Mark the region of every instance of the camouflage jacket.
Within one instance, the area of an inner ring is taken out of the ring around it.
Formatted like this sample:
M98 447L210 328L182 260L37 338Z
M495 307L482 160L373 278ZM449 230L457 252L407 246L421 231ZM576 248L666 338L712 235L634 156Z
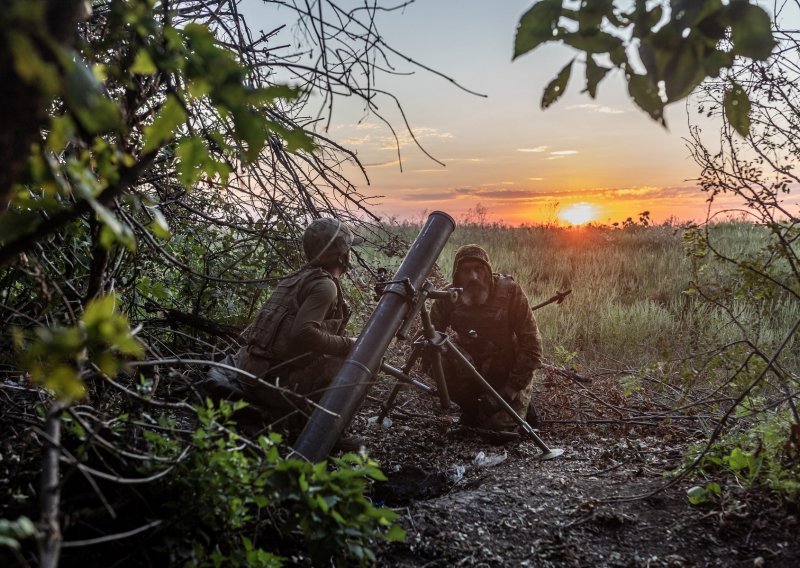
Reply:
M534 370L541 366L542 352L541 337L526 296L519 285L510 276L494 273L492 291L486 302L478 306L466 306L461 299L454 303L447 300L436 300L431 310L431 321L437 329L443 331L449 328L457 333L456 343L469 354L479 372L487 378L493 378L496 384L507 384L520 391L531 383Z

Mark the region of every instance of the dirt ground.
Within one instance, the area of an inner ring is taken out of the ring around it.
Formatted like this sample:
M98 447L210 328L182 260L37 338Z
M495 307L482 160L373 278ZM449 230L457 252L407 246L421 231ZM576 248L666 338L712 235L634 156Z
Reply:
M385 391L376 387L356 418L354 431L365 438L369 455L378 461L390 480L374 487L373 500L398 512L408 537L404 543L381 544L376 551L381 566L800 566L800 544L797 509L760 490L727 487L720 502L696 507L689 505L685 491L696 482L682 481L663 491L652 494L670 479L663 473L680 466L687 438L664 427L618 427L612 424L590 426L550 422L560 414L575 415L574 408L548 408L539 433L548 445L566 450L562 457L542 462L538 448L531 440L489 440L473 430L459 429L457 408L442 412L436 399L403 390L387 422L379 426L377 417ZM542 388L559 388L556 381Z

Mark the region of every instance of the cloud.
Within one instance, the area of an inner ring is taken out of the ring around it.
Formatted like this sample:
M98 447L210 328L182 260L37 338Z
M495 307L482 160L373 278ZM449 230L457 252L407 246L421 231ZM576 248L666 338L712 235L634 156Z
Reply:
M398 133L396 138L393 136L383 136L378 141L380 150L397 150L398 144L401 148L420 143L422 145L423 141L437 139L452 139L453 135L448 132L441 131L438 129L430 127L417 127L413 129L413 138L410 132L405 131Z
M371 141L371 136L367 135L363 135L365 136L351 137L336 141L339 144L346 147L351 146L359 146L367 143Z
M529 205L546 204L555 200L563 202L582 201L593 203L615 201L652 201L654 206L661 200L675 199L680 200L687 200L701 195L696 186L670 187L644 186L619 188L615 187L587 188L571 190L505 188L496 186L490 187L463 186L444 189L408 188L391 192L399 200L410 202L461 201L469 203L481 200L514 204L525 204Z
M494 190L488 190L479 192L479 197L484 198L488 198L500 200L527 200L539 197L539 193L534 190L506 189L498 189Z
M518 148L517 151L519 152L534 153L538 153L546 151L549 147L547 146L538 146L534 148Z
M598 201L602 200L639 201L643 199L652 199L652 200L698 196L698 188L694 186L668 187L646 186L614 188L588 188L573 190L543 190L535 192L537 198L548 199Z
M485 158L476 158L472 157L464 158L450 157L452 158L442 158L442 161L446 163L455 162L460 162L477 163L486 161Z
M395 159L381 162L371 163L367 163L361 164L366 168L378 168L391 166L399 164L399 160Z
M528 180L533 181L542 181L545 179L541 177L529 177Z
M579 109L583 109L595 112L607 114L621 114L626 112L620 109L617 109L603 105L594 104L590 103L583 103L585 104L572 105L565 108L568 110Z
M459 197L454 195L452 191L446 190L437 192L433 191L429 192L411 192L405 195L400 196L400 200L407 201L423 202L434 201L449 201Z
M561 151L555 151L548 153L550 154L547 159L550 160L562 159L567 156L574 155L580 153L576 150L563 150Z

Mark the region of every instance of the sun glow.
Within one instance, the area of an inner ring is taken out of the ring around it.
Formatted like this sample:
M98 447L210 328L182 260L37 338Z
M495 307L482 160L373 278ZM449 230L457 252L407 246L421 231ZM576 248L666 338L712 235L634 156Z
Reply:
M579 202L562 209L558 214L559 219L573 225L581 225L596 219L599 214L599 207L593 204L586 202Z

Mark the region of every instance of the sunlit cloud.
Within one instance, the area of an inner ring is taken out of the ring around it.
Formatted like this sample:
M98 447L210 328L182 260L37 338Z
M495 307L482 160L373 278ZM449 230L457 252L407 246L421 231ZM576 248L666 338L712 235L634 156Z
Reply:
M365 163L362 165L366 168L379 168L393 166L399 164L399 160L395 159L381 162L371 163Z
M484 198L500 200L527 200L531 198L539 197L538 193L534 190L506 189L497 189L495 190L489 190L481 191L477 194L480 198Z
M449 158L442 158L442 161L449 163L461 162L470 163L478 163L486 161L485 158L469 157L465 158L461 157L453 157Z
M542 181L545 179L541 177L529 177L528 180L533 181Z
M367 143L371 140L371 136L367 135L362 136L346 138L337 141L339 145L346 146L359 146L363 145Z
M399 197L399 199L403 201L424 202L451 201L458 198L460 196L452 194L454 193L446 190L444 191L413 191Z
M450 139L454 138L452 134L432 127L417 127L413 129L413 136L408 132L404 132L398 133L397 137L391 136L384 136L380 138L378 142L381 150L396 150L398 146L402 148L422 142L426 140L443 139Z
M607 106L589 103L585 103L583 104L572 105L567 107L566 106L566 110L581 109L607 114L621 114L625 112L625 111Z
M539 147L531 148L518 148L517 150L518 152L535 153L539 153L544 152L550 147L546 146L537 146Z
M563 150L561 151L555 151L549 152L548 160L563 159L564 157L574 155L580 153L576 150Z

